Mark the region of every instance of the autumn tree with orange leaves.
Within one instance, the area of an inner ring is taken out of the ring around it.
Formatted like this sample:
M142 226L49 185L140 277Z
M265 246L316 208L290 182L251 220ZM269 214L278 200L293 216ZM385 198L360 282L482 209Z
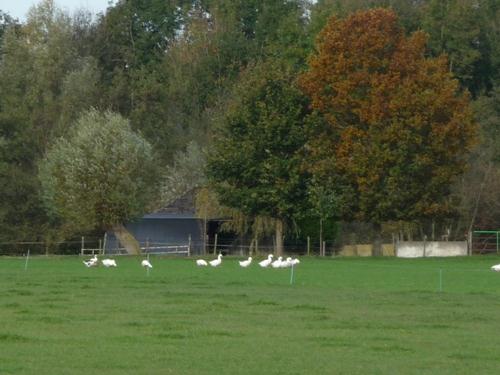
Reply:
M325 123L313 130L315 135L308 145L310 157L309 168L318 181L333 181L332 188L337 196L342 218L371 222L379 229L382 222L393 220L420 220L428 218L445 217L453 212L448 200L451 182L464 171L466 157L475 140L476 129L469 103L469 93L461 92L458 83L449 72L446 57L426 58L426 34L418 31L407 37L394 12L385 8L358 12L345 19L331 18L319 35L316 44L316 53L310 57L308 71L301 76L302 89L310 96L313 108L324 116Z

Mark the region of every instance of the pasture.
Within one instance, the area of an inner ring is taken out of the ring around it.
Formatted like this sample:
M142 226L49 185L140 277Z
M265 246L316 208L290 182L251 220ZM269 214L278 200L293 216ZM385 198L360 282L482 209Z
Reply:
M23 258L0 258L0 374L350 374L497 374L500 367L500 274L489 270L490 265L500 262L500 257L473 257L448 259L342 258L303 258L295 270L294 283L290 286L290 269L260 269L255 262L247 269L239 268L236 258L225 258L219 268L196 268L193 259L151 257L153 268L148 276L136 257L117 257L118 268L85 268L80 257L32 257L25 272Z

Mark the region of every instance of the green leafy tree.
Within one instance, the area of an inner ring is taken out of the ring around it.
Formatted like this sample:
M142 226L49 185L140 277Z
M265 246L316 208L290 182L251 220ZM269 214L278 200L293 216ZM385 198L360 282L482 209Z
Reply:
M207 174L216 191L221 204L239 210L244 214L252 217L263 216L276 219L275 233L278 254L283 252L283 234L285 222L290 221L301 212L301 204L306 201L307 175L301 170L302 160L300 153L305 142L304 121L308 114L308 101L294 85L293 74L278 64L268 64L258 65L246 73L234 94L234 99L228 107L222 120L220 134L215 138L212 152L209 158Z
M312 99L312 105L324 115L327 123L315 130L317 135L309 141L310 170L319 181L331 179L335 182L342 217L374 223L380 233L381 222L392 220L413 220L450 215L453 211L449 204L450 185L464 170L467 154L474 142L476 131L467 93L460 93L458 82L451 77L445 58L427 58L425 54L426 36L419 31L407 37L397 21L396 15L390 10L374 9L355 13L344 20L332 17L319 36L316 53L310 58L310 69L302 76L302 86ZM376 250L380 250L378 237Z
M0 11L0 43L1 45L2 38L6 30L11 27L18 27L19 25L18 21L17 20L12 18L9 14L1 10Z
M31 134L26 127L19 126L18 119L6 116L0 111L0 241L7 241L38 240L42 233L42 227L46 219L41 206L38 191L38 185L33 173L33 160L35 156L36 146L34 140L30 141Z
M325 249L323 245L324 235L324 225L327 220L336 217L337 201L333 187L335 182L331 181L326 183L319 183L314 177L309 184L308 193L308 198L311 205L311 213L313 217L319 218L319 233L320 255L325 255Z
M421 26L429 35L429 47L435 55L447 54L450 69L460 81L475 97L484 91L489 91L492 86L492 77L496 74L494 71L493 52L495 40L495 34L493 20L498 14L498 6L487 1L459 0L428 0Z
M6 28L2 38L0 72L0 144L0 187L0 237L10 241L38 240L45 235L47 219L41 205L37 175L36 162L55 135L65 130L57 125L62 111L61 87L65 77L75 66L76 54L72 44L73 38L71 19L63 12L57 9L52 1L46 0L31 9L24 24Z
M302 66L305 62L309 46L305 31L307 24L307 19L305 15L309 6L307 1L297 0L286 1L278 0L213 0L208 2L206 10L212 14L217 23L232 31L238 33L242 38L249 57L256 60L266 57L278 58L287 62L294 67Z
M55 134L65 134L69 124L74 123L82 113L87 111L91 108L97 107L99 102L99 80L100 74L95 60L91 57L85 57L78 60L75 69L67 73L64 77L60 85L61 95L60 94L61 110L58 121L58 128Z
M244 1L213 0L201 2L195 2L191 10L185 14L182 32L171 44L160 67L155 67L157 73L149 72L143 82L148 81L152 84L141 85L135 92L135 106L130 118L142 126L148 126L154 136L150 138L148 130L143 132L150 139L160 139L163 144L171 146L170 151L184 148L185 144L193 140L200 144L206 144L212 134L213 119L225 110L224 104L234 85L238 81L240 73L248 64L271 57L284 60L293 66L303 65L308 52L304 46L304 38L305 21L302 3L298 1L264 1L260 0ZM168 133L168 137L161 137L162 132ZM170 161L172 156L166 155L165 160ZM162 100L155 103L158 97ZM149 117L152 121L144 121Z
M156 177L154 160L150 144L131 130L129 122L119 115L110 112L100 113L95 110L91 110L83 115L77 122L73 133L69 137L59 139L49 151L40 166L40 179L42 183L45 203L50 213L62 219L82 231L97 228L113 231L123 246L132 254L140 253L139 244L122 224L142 215L155 198L156 186Z
M181 1L172 1L154 0L150 1L138 0L120 0L115 5L108 8L106 14L101 17L96 27L93 48L93 53L99 63L102 74L103 86L107 103L112 109L128 116L134 107L135 95L133 84L135 74L146 67L151 68L161 62L167 50L181 27L183 10Z
M310 35L314 38L327 23L328 19L333 16L344 18L353 13L360 10L366 10L381 7L391 9L396 13L403 27L408 31L413 31L421 29L422 18L427 0L419 1L397 0L316 0L311 8L311 14L309 27Z
M467 233L475 228L488 229L496 229L500 218L500 205L498 201L497 193L500 187L500 88L495 88L490 94L479 97L473 104L474 112L480 128L479 138L480 142L471 155L468 169L462 178L456 183L454 192L459 203L460 221L457 226L457 230Z

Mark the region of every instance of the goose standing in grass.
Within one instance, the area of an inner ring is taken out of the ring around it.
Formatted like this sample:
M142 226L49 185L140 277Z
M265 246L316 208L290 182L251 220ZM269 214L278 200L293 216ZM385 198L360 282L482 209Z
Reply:
M277 260L273 261L271 264L273 268L280 268L281 266L282 261L282 257L280 255Z
M292 266L292 259L293 258L289 257L288 256L286 260L281 262L280 267L283 268L287 268Z
M93 260L89 260L85 261L85 259L83 262L86 267L88 268L92 267L97 266L97 263L92 261Z
M249 257L247 260L243 261L239 261L239 265L244 268L248 267L251 263L252 261L252 257Z
M83 261L86 267L91 268L89 267L94 267L98 265L98 260L96 255L95 254L92 258L86 261Z
M101 264L107 268L112 267L117 267L116 261L113 259L104 259L101 262L103 263Z
M262 260L263 261L259 262L259 266L265 268L266 268L271 264L273 256L273 254L269 254L267 258L268 259Z
M492 271L500 272L500 264L496 264L498 265L493 265L491 268Z
M206 266L208 265L207 261L206 261L202 259L198 259L197 261L196 259L196 265L199 266Z
M150 260L144 259L146 260L142 260L141 265L143 267L151 269L153 268L152 264L148 261Z
M212 267L216 267L220 265L222 262L222 254L219 254L217 258L217 259L210 261L209 263Z
M300 263L300 260L297 258L295 258L291 260L291 264L292 266L296 265Z

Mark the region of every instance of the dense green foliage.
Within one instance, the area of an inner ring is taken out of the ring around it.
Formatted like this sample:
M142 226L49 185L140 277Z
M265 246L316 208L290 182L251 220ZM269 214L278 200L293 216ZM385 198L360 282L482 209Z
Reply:
M1 326L0 372L4 374L151 374L222 375L245 374L437 374L496 374L500 365L498 354L500 342L496 328L499 317L500 278L488 267L500 261L498 257L472 257L457 259L304 259L295 270L294 286L289 286L290 270L262 269L255 265L242 270L234 259L224 259L221 267L216 269L198 269L192 259L152 258L153 267L148 276L136 257L119 257L117 269L85 268L78 257L54 258L41 257L31 259L25 272L23 258L0 259L0 320L7 323ZM440 268L442 272L442 292L438 292Z
M293 83L293 76L282 67L267 64L256 66L247 71L234 95L235 100L227 108L221 123L221 129L214 141L212 154L209 160L208 175L223 204L240 210L246 214L254 216L262 215L283 219L290 219L303 209L300 205L305 202L307 175L301 170L302 157L300 153L306 141L304 123L309 112L307 99Z
M40 179L42 184L44 200L49 212L78 228L86 230L97 228L109 230L117 224L125 223L142 215L155 198L156 178L155 168L151 145L140 136L131 131L128 121L119 115L108 112L101 114L94 109L83 115L76 123L74 129L68 137L58 139L45 156L40 165Z
M236 209L251 217L264 216L276 219L276 234L278 253L282 252L283 223L290 222L304 212L307 206L307 187L308 175L302 168L302 151L306 141L305 123L309 115L308 100L294 83L294 75L283 65L268 63L252 67L242 76L241 83L236 87L233 100L228 106L220 124L220 128L214 141L207 172L209 179L223 205Z
M421 1L389 0L236 0L168 1L120 0L109 6L107 13L94 17L83 10L71 16L57 7L53 0L42 0L27 13L26 21L20 23L0 9L0 241L42 240L60 225L48 220L42 201L37 175L38 162L61 136L66 136L77 119L90 108L119 113L130 121L132 129L141 133L153 147L161 172L158 179L164 181L165 197L175 195L206 180L203 168L192 173L188 170L190 161L205 166L204 153L194 155L187 145L199 144L199 149L209 150L227 109L242 101L247 93L241 89L254 65L288 66L289 81L307 67L307 58L314 49L315 39L333 14L342 20L357 10L375 7L392 7L406 33L422 30L428 34L427 56L449 55L447 69L459 80L460 88L470 90L483 136L478 150L495 148L487 134L495 134L499 119L495 100L500 84L500 8L496 0L425 0ZM454 226L458 232L476 222L484 227L493 225L500 209L490 203L498 186L500 168L494 159L494 152L477 151L467 160L472 168L460 179L454 180L452 204L460 210ZM291 207L258 209L268 215L315 217L335 216L321 211L295 191L289 195L275 194L274 201L283 199L282 205ZM332 195L329 188L324 191L339 209L344 203ZM279 170L275 176L296 175L294 171ZM299 198L302 204L292 208L288 202ZM292 102L273 103L280 106L293 105L293 97L287 96ZM344 180L328 181L345 188ZM267 75L266 68L253 73ZM183 182L171 176L182 176Z
M60 122L61 115L69 115L72 102L62 100L63 87L68 73L78 68L79 61L76 46L73 40L74 30L70 17L55 8L51 2L45 2L32 9L25 24L20 27L9 27L3 36L1 51L0 76L0 179L2 208L0 212L0 237L4 240L27 240L38 239L44 234L46 218L41 204L39 186L36 180L36 163L55 137L63 131ZM80 89L83 95L89 94L83 85ZM73 103L78 106L78 100Z

